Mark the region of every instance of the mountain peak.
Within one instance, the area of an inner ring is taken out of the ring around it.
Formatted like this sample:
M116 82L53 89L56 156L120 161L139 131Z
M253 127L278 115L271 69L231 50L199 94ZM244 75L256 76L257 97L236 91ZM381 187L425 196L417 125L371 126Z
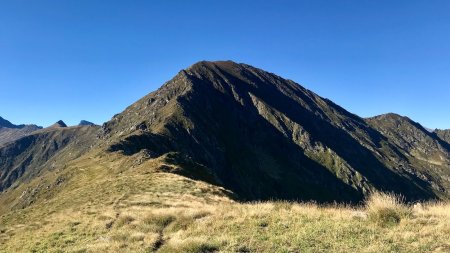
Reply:
M221 68L225 68L235 66L240 66L241 64L235 62L230 60L224 60L220 61L200 61L192 65L185 70L196 70L200 68L212 68L216 67Z
M382 187L386 190L399 190L403 186L409 189L408 197L422 196L426 198L429 194L406 181L389 166L402 158L396 157L392 159L371 154L370 150L379 150L380 142L386 137L366 122L330 101L323 98L296 83L264 70L245 64L239 64L232 61L201 61L183 70L159 89L147 95L102 126L102 138L111 140L107 151L130 155L150 151L155 158L169 152L183 155L207 169L216 182L245 199L264 199L276 196L287 199L312 199L315 191L324 191L322 184L313 179L319 176L333 189L323 194L323 199L357 199L373 187ZM373 120L382 123L386 121L388 130L397 128L391 126L406 122L400 115L389 114L381 116L400 120ZM344 185L340 179L333 178L333 172L341 169L341 161L346 161L345 174L348 179ZM388 154L399 154L393 144ZM304 188L298 189L298 182L309 182ZM362 154L366 159L360 159L354 154ZM354 171L363 176L355 176Z
M240 79L242 78L242 73L246 70L250 69L257 70L249 65L241 63L237 63L229 60L227 61L201 61L194 64L189 67L185 70L188 74L196 76L202 79L216 80L218 77L220 80L224 73L226 73L232 76L237 77Z
M5 128L17 129L30 128L31 128L39 129L43 127L41 127L34 124L22 124L16 125L5 119L1 117L0 118L0 128L4 127Z
M95 125L95 124L89 121L83 120L82 119L78 125L79 126L91 126Z
M36 125L25 125L23 124L19 125L15 125L10 122L4 118L0 117L0 146L1 146L6 143L19 139L37 130L43 128Z
M51 126L49 126L53 128L57 127L61 127L62 128L67 127L67 126L64 121L60 120L58 121L54 124Z
M385 124L389 122L397 125L402 124L406 124L411 125L423 131L428 133L432 133L434 131L425 127L419 123L413 120L406 116L404 116L394 113L387 113L385 114L380 115L370 118L368 118L368 121L373 121L371 122L377 121L382 122Z
M17 128L17 126L13 124L9 121L1 117L0 118L0 127L13 128Z
M157 90L143 97L107 122L97 132L95 127L73 127L62 130L66 125L62 120L55 123L49 131L56 135L74 132L92 131L87 144L95 143L103 152L117 152L122 156L167 159L167 163L177 167L176 173L223 187L244 200L284 199L289 200L346 201L358 201L375 189L403 194L409 200L448 196L441 192L450 188L450 184L442 181L439 175L427 175L426 169L439 165L443 176L448 176L449 146L406 117L390 113L364 120L341 107L292 81L258 68L246 64L229 61L201 61L181 71ZM99 138L90 140L93 135ZM75 143L71 148L78 149Z
M386 113L384 114L379 115L369 118L370 119L386 119L397 120L401 120L408 119L408 118L399 114L393 113Z

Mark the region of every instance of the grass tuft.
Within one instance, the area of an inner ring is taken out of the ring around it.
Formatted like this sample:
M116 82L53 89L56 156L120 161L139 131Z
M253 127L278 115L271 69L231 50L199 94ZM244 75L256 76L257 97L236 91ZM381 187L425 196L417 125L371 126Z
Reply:
M122 227L129 224L135 220L136 219L129 215L123 215L125 216L120 216L115 223L116 227Z
M161 232L176 219L174 215L168 214L151 214L143 218L142 222L143 226L143 230L146 232L150 232L148 231L160 233Z
M410 217L412 214L412 209L404 203L404 199L402 196L389 193L384 193L376 192L370 196L367 200L365 205L368 215L369 220L383 227L388 226L392 226L400 223L400 221L404 218Z

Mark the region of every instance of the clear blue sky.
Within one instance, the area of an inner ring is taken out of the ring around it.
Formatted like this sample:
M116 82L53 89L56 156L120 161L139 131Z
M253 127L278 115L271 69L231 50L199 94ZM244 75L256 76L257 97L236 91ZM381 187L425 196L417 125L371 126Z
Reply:
M248 1L133 1L63 0L45 1L0 0L0 115L14 123L35 123L46 126L60 119L75 125L83 118L101 124L144 95L156 89L180 70L200 60L231 60L251 64L293 80L341 105L348 110L364 117L390 112L406 115L430 128L450 128L450 0L370 0Z

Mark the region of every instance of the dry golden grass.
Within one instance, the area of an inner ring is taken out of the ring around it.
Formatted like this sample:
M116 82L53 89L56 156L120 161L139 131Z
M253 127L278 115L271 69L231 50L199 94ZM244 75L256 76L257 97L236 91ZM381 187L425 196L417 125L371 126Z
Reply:
M393 194L387 194L376 192L371 195L366 202L366 208L369 219L375 222L379 225L384 226L394 225L399 223L402 219L410 217L412 215L412 211L410 207L405 204L403 199L401 196Z
M189 203L182 199L166 200L158 207L142 205L125 205L117 210L111 206L97 209L90 209L90 215L83 211L78 212L54 213L38 224L26 224L4 227L3 234L8 234L9 238L3 238L2 250L6 252L238 252L426 252L450 252L450 205L441 203L422 204L421 209L403 204L395 196L376 194L362 207L321 206L309 203L268 202L260 203L248 203L222 202L211 204L196 202ZM392 215L401 219L390 221ZM384 210L390 210L386 219Z
M119 157L89 157L78 161L69 169L76 172L66 180L67 184L54 195L41 194L34 204L21 209L0 212L0 252L378 252L450 252L450 203L423 203L415 205L404 204L399 196L376 193L362 206L341 206L337 205L323 206L312 203L294 203L279 201L251 203L238 203L229 199L221 188L173 174L154 170L161 162L155 159L130 168L126 166L133 161L125 161ZM19 186L16 191L5 197L0 196L0 203L5 203L24 192ZM44 179L36 179L27 186L41 185Z

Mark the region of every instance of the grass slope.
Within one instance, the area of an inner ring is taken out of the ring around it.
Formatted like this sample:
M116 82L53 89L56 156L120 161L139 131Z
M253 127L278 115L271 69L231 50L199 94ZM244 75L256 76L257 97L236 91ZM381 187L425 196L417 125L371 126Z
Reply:
M311 203L270 202L258 203L239 203L232 200L231 193L218 186L190 179L170 172L177 171L176 166L169 163L166 156L155 159L144 159L141 153L128 157L117 154L106 156L93 152L69 163L64 170L47 172L30 182L0 195L0 252L351 252L450 252L450 205L441 204L405 205L395 196L375 195L365 204L358 207L338 206L321 206Z

